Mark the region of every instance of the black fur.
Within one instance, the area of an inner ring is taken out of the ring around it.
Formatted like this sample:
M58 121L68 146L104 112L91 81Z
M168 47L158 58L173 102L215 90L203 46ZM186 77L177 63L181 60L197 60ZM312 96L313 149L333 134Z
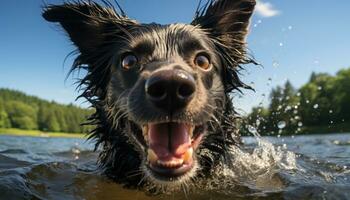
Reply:
M197 153L201 168L196 177L205 177L220 161L229 159L228 150L229 146L240 144L240 138L235 123L238 117L234 110L230 94L236 90L248 87L240 81L237 72L243 64L255 62L246 56L245 39L249 23L255 4L255 0L214 0L198 6L195 17L190 26L180 25L175 26L152 24L141 24L128 18L124 13L120 14L106 1L103 5L89 1L80 1L58 5L49 5L44 9L43 17L50 22L59 22L78 49L78 54L71 71L84 69L88 72L79 84L82 93L80 96L88 100L96 111L86 124L96 125L89 138L96 140L96 148L101 147L99 162L106 174L118 181L132 186L142 185L147 181L141 181L144 174L140 173L140 167L143 157L129 133L140 131L138 126L120 106L126 104L124 98L119 99L123 92L129 92L136 81L140 79L137 75L142 69L134 69L128 72L124 72L115 67L120 63L118 55L131 48L139 54L152 55L151 61L144 58L142 67L156 68L155 59L160 66L168 57L167 54L178 55L184 57L197 49L208 49L212 55L215 67L211 72L198 74L212 99L208 99L208 103L217 109L207 109L208 115L202 113L190 120L198 120L209 119L207 124L208 130L205 138ZM152 118L147 110L147 104L143 106L138 114L140 118ZM166 50L159 48L159 43L166 41ZM143 40L138 47L130 45L141 39ZM165 36L160 35L149 38L149 36L163 31ZM138 101L135 105L139 104L142 97L134 97ZM222 92L214 88L225 88ZM136 93L136 95L142 96L142 91ZM189 120L185 117L178 116L183 120ZM151 67L146 64L153 63ZM214 82L215 78L221 80ZM196 32L196 36L191 35ZM114 95L118 93L118 98Z

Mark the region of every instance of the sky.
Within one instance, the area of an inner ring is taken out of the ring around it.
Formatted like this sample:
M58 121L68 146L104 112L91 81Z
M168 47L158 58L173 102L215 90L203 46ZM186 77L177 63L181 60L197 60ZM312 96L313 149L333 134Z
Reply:
M251 24L247 42L250 52L262 66L247 65L241 73L241 79L246 83L254 87L256 91L244 91L244 95L234 98L236 107L243 113L249 112L252 106L260 104L267 105L269 91L274 87L282 84L288 79L297 88L301 86L307 82L312 72L323 72L334 74L342 68L350 67L350 28L349 24L350 14L350 1L344 0L331 1L327 0L259 0ZM4 87L19 90L49 100L53 100L60 103L73 103L83 107L88 106L80 101L74 101L77 95L75 79L66 77L74 57L66 57L69 53L75 49L61 29L57 26L44 21L41 16L43 0L2 0L0 8L0 87ZM198 1L192 0L118 0L129 17L144 23L156 22L163 24L176 23L174 22L188 23L192 20ZM58 0L44 0L50 3L59 4L64 1Z

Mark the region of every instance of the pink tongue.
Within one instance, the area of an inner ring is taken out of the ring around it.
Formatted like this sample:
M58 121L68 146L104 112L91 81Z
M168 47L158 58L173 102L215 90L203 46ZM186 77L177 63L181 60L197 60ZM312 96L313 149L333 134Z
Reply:
M160 124L149 124L149 136L150 148L155 152L159 159L166 160L171 159L175 157L181 157L191 146L191 142L187 131L187 127L185 124L175 123L164 123Z

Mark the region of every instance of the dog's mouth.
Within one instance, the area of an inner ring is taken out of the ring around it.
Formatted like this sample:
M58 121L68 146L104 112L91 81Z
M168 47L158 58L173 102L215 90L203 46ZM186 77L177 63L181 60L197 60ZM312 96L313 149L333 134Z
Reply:
M142 137L137 137L141 142L145 148L146 154L147 155L145 164L152 176L158 179L165 180L165 181L174 180L188 173L194 168L195 162L195 157L194 153L198 147L203 137L205 130L205 125L197 125L173 122L166 123L149 123L142 126Z

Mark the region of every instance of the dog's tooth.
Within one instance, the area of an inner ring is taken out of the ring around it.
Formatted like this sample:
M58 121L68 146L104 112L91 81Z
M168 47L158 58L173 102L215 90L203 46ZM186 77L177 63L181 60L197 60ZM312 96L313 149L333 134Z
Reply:
M175 160L167 161L157 160L157 164L160 166L170 168L174 168L182 165L184 161L181 159L177 160Z
M148 132L148 125L144 125L143 124L142 129L143 134L146 134L147 136Z
M183 156L183 161L186 162L190 161L192 159L193 149L194 148L189 148Z
M188 129L188 133L191 139L193 136L194 126L192 125L190 125Z
M159 160L158 161L158 156L156 154L152 149L148 149L148 157L147 155L148 160L152 163L158 162Z
M147 125L143 125L142 127L142 131L145 141L148 142L148 126Z

